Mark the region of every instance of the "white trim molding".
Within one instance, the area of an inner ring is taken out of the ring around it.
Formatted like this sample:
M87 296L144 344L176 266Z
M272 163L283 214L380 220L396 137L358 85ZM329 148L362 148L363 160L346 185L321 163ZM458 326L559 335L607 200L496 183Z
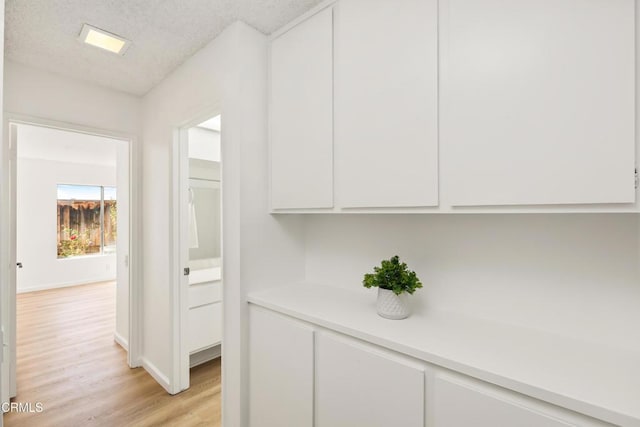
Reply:
M106 277L99 277L79 282L70 282L50 283L33 286L25 287L16 290L16 294L26 293L40 291L54 289L70 287L87 285L92 284L115 281L117 277L110 275Z
M145 370L147 372L170 394L177 394L177 392L172 392L170 387L169 378L162 373L154 364L143 357L140 357L141 365Z
M114 334L114 341L119 345L126 351L128 352L129 348L128 340L126 339L121 335L116 332Z
M129 334L127 358L128 365L132 368L141 366L142 341L143 337L142 324L143 307L142 292L142 249L141 228L142 224L141 188L142 177L141 170L141 149L139 141L136 135L124 132L97 128L83 125L52 120L28 115L5 112L3 121L5 138L10 141L9 124L25 124L98 136L121 140L127 143L129 155L129 255ZM4 252L0 251L1 256L0 266L11 265L10 259L5 259L11 255L8 247ZM10 154L6 148L8 143L3 143L2 162L3 167L9 159L3 157ZM11 221L10 216L3 214L0 230L10 226L4 222ZM10 195L10 191L5 191L1 205L8 206L4 199ZM11 339L15 346L14 335Z

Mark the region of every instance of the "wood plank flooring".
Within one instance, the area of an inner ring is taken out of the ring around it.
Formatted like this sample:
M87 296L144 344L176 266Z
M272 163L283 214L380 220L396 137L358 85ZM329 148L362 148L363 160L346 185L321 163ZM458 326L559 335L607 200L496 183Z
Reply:
M38 427L111 426L220 426L221 367L219 358L191 370L191 388L175 396L170 395L141 368L131 369L126 365L126 353L113 339L115 324L115 281L74 287L20 294L17 301L17 396L13 401L21 403L31 402L35 411L35 402L41 402L44 409L41 413L23 413L11 412L4 415L5 427L34 426Z

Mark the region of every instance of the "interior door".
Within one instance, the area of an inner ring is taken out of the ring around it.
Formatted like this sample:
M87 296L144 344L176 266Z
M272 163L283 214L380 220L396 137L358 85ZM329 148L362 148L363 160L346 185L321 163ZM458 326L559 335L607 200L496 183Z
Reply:
M16 396L16 267L16 188L17 128L16 124L10 124L7 129L9 143L3 154L2 199L4 203L2 214L2 235L9 239L3 239L1 259L9 263L3 263L2 276L2 287L1 291L2 301L1 307L2 331L1 397L2 402L8 402L10 398Z
M178 391L186 390L190 385L189 354L188 336L189 308L188 300L189 274L189 217L188 213L189 195L189 154L188 150L189 142L188 128L182 128L180 132L178 146L178 192L178 205L174 206L178 220L177 235L174 241L178 243L179 259L178 281L179 287L177 294L177 299L179 318L179 336L177 349L178 371Z
M116 324L115 339L128 348L127 354L129 367L134 367L136 355L132 354L131 335L131 319L136 315L132 311L130 301L130 271L129 267L130 261L130 194L129 187L130 177L129 144L120 140L117 144L117 181L116 185L117 191L117 238L116 245L117 269Z

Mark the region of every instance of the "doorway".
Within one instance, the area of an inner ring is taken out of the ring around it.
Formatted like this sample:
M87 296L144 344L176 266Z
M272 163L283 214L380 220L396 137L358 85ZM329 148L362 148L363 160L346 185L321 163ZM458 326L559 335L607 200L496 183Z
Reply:
M120 275L119 283L125 290L128 286L124 268L119 268L117 247L125 248L128 244L126 234L126 203L121 199L126 198L126 176L118 179L119 151L126 150L126 142L114 139L30 125L16 125L17 136L16 201L16 250L17 262L16 289L18 294L97 282L114 281ZM126 323L127 311L123 309L119 335L121 341L129 334L123 330Z
M8 201L2 214L2 227L10 237L3 242L2 257L12 267L2 272L2 283L4 341L6 349L2 367L2 402L18 394L20 385L16 376L17 359L16 296L33 292L98 282L112 282L116 319L111 337L127 351L126 364L130 367L138 366L137 299L131 265L133 220L132 190L134 183L131 179L133 138L111 132L43 120L9 116L4 119L9 144L3 147L2 165L7 173L3 182L3 202Z
M177 298L180 339L176 357L179 382L176 392L189 388L191 368L221 357L222 335L223 285L222 276L222 238L221 173L221 116L218 114L180 129L176 149L177 195L178 205L174 206L177 222L175 227L177 247L176 256L181 267L176 282L179 287L179 298Z

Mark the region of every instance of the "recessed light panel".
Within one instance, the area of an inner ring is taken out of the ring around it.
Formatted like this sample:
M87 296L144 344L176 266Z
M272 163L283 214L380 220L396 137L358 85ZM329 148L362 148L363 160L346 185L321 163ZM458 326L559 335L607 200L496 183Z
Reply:
M84 24L81 32L79 38L82 42L108 51L120 55L124 55L131 42L121 37L87 24Z

